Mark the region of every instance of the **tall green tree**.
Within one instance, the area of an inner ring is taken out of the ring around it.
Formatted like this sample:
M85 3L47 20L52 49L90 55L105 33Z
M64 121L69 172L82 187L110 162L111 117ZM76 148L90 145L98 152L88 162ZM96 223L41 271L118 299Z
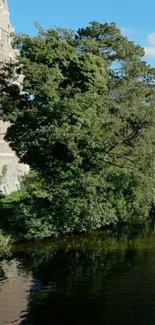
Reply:
M154 144L155 116L154 70L142 60L145 51L123 36L115 24L92 22L88 27L80 29L76 32L59 28L46 31L39 27L38 36L33 37L20 35L15 38L15 46L21 51L17 62L6 65L3 72L0 76L0 97L2 118L10 121L11 125L6 135L6 139L17 154L22 162L29 164L31 168L35 170L42 179L42 188L49 194L40 197L42 209L34 213L38 204L38 198L36 194L30 197L30 203L24 211L28 219L33 213L36 221L35 228L45 223L50 232L56 229L60 232L79 231L99 228L106 224L132 218L140 218L148 215L153 203L154 175L154 158L155 148ZM20 74L24 75L22 91L18 84ZM30 230L32 224L28 222Z

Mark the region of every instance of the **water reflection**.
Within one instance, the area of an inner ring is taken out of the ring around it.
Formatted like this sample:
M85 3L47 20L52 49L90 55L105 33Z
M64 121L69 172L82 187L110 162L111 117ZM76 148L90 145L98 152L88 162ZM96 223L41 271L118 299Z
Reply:
M6 324L5 316L9 313L9 307L8 300L5 301L5 296L9 299L5 291L5 286L9 287L6 279L13 275L14 266L16 270L16 285L12 286L7 292L12 292L12 307L16 305L15 295L18 293L18 322L14 324L27 325L62 325L66 324L85 325L155 325L155 237L147 233L136 238L125 236L118 240L117 236L109 238L105 238L102 234L76 237L50 242L46 241L25 247L24 252L22 247L18 249L18 253L15 253L15 260L11 261L10 265L4 261L1 267L6 278L0 284L0 296L4 302L0 306L0 325ZM26 296L28 293L28 305L26 306ZM9 323L15 319L14 314ZM33 278L32 282L31 274Z
M12 259L10 262L5 260L1 263L0 268L1 281L0 284L0 325L7 324L13 324L15 325L20 324L20 318L25 317L27 306L28 301L27 300L31 286L32 282L32 278L20 270L20 265L16 259Z

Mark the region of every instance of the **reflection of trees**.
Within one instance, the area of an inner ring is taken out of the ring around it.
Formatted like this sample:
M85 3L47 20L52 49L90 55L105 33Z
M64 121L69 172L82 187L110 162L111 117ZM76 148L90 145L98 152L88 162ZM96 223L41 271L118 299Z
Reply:
M33 287L33 291L29 298L29 306L27 318L21 322L22 325L31 324L35 325L50 324L58 325L61 324L95 324L102 324L101 319L105 313L107 294L107 282L113 275L117 276L121 267L125 273L127 269L131 269L137 257L136 249L128 249L131 244L127 242L119 243L116 238L111 238L107 239L96 235L83 239L79 245L80 240L78 237L70 242L59 241L59 250L56 244L50 244L38 251L30 253L28 266L31 270L35 279L37 280Z
M113 325L117 324L122 325L140 325L145 324L154 325L155 313L154 307L155 303L155 292L154 288L155 270L155 253L152 249L155 245L155 237L150 234L149 229L138 229L138 237L132 227L132 233L128 231L121 233L116 232L114 238L110 232L70 237L52 241L44 241L31 243L26 246L19 245L19 252L13 253L12 257L8 257L7 263L1 262L0 277L8 279L4 283L8 285L10 275L12 281L12 276L14 273L14 287L9 285L9 290L0 281L0 287L3 287L3 292L0 290L4 306L8 306L8 302L11 298L13 303L8 308L12 311L11 320L14 318L16 304L18 311L26 309L27 303L26 299L28 295L28 309L26 319L24 314L21 313L22 320L20 325L59 325L67 323L67 325L73 324L78 325L103 325ZM0 324L3 316L5 320L11 314L4 313L4 308L0 314ZM31 280L31 272L33 277L33 283ZM24 307L21 309L21 300ZM30 294L27 292L31 286ZM15 256L15 260L11 259Z
M117 324L121 325L140 325L144 323L148 325L147 321L149 318L149 325L154 325L155 313L154 309L155 299L154 281L155 275L155 254L150 248L155 247L155 236L149 236L144 232L141 237L130 236L124 235L117 240L117 237L106 237L101 234L95 234L87 236L73 237L51 242L42 242L41 246L29 248L23 260L23 254L21 254L21 268L23 262L23 268L32 272L34 281L29 298L29 302L28 313L25 320L21 320L21 325L62 325L66 324L85 325L113 325Z

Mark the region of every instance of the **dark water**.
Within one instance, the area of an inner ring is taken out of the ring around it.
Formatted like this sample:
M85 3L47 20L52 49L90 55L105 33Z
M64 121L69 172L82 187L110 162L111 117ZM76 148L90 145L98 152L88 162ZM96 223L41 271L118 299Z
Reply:
M112 236L108 237L103 233L86 236L74 237L57 241L45 241L18 247L11 257L0 262L0 325L6 324L57 325L70 324L81 325L155 325L155 235L149 232L144 231L137 236L124 234L120 236Z

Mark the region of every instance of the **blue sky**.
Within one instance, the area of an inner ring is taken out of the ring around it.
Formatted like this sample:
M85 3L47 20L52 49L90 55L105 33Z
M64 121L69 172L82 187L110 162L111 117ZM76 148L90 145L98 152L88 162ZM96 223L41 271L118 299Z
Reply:
M34 21L38 21L44 28L52 28L54 25L68 28L77 29L80 27L85 27L90 21L95 20L104 23L105 21L110 22L115 22L122 30L122 32L132 40L146 48L146 58L151 65L155 66L155 0L109 0L80 0L76 1L72 0L8 0L11 14L11 22L17 32L24 32L32 35L35 34Z

